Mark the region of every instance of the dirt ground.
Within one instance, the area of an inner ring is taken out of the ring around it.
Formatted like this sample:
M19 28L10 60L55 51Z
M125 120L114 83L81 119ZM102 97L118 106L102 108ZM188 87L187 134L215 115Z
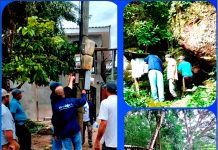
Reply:
M41 135L36 134L32 135L32 150L51 150L51 140L52 136L50 135ZM88 141L88 137L87 132L86 130L85 140L86 140L83 146L83 150L92 150L89 148ZM97 129L95 128L93 128L93 139L92 137L93 145L97 134Z

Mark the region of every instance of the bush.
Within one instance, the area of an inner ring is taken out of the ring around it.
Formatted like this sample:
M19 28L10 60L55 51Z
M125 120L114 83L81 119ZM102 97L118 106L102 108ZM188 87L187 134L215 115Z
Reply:
M31 133L35 133L39 131L41 129L45 127L45 125L43 124L37 123L33 121L29 120L27 120L26 123L27 128L28 128Z

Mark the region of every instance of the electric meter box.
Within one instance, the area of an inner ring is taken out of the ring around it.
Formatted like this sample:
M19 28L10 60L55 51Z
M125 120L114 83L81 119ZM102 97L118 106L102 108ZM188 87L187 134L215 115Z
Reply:
M87 55L88 55L92 56L94 52L95 46L95 42L87 38L86 40L85 38L85 42L84 40L83 45L82 54Z
M75 69L81 69L81 59L79 58L81 58L80 54L75 54L74 60L75 62Z
M92 69L93 63L93 57L88 55L82 55L81 60L81 69L90 70Z

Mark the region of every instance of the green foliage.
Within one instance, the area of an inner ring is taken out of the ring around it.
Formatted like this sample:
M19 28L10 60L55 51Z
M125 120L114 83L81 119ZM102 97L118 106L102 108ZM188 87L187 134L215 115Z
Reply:
M52 20L56 22L58 22L59 19L64 18L69 21L73 21L74 22L76 21L75 14L78 9L76 5L73 3L65 1L66 2L58 1L47 1L42 2L32 2L26 3L26 12L32 16L36 15L40 17L41 18Z
M192 148L193 150L202 149L214 149L216 144L216 136L215 131L216 133L215 121L209 128L211 120L215 120L215 115L209 111L205 110L187 110L183 111L177 110L165 110L165 116L161 125L160 133L156 140L157 144L155 144L154 149L159 150L159 145L162 149L177 150L190 149L187 135L191 135L193 133L192 139L193 143ZM147 148L151 139L151 138L155 131L156 125L159 122L157 118L160 117L160 111L151 110L145 111L147 110L141 110L135 111L128 112L125 118L125 145L139 146ZM206 135L200 135L206 128L207 130ZM199 124L199 117L202 118ZM187 131L187 126L189 127L189 131Z
M125 87L124 90L124 98L127 104L131 106L139 107L143 107L147 105L146 104L150 97L148 96L148 92L144 90L140 90L139 93L139 95L136 91L133 86L131 88Z
M161 144L163 149L171 149L182 150L184 143L183 139L185 138L185 135L183 134L182 133L183 126L179 123L178 114L177 116L177 111L171 110L173 111L166 111L165 120L165 121L162 126L161 131Z
M133 83L131 87L127 86L129 85L124 84L124 99L127 104L134 107L171 107L169 106L173 103L169 101L160 102L156 102L152 99L148 90L149 90L150 86L148 85L143 85L143 83L141 83L140 85L139 83L140 89L138 94ZM147 88L148 89L144 89L143 86L146 86Z
M31 133L36 133L41 129L45 127L45 125L34 122L30 120L27 120L26 123L26 125L28 129L30 132Z
M74 55L77 49L77 47L69 42L63 37L54 33L54 29L55 23L54 21L47 20L33 16L28 18L28 22L27 26L22 27L18 27L17 34L15 37L13 49L11 54L9 63L3 63L3 76L8 77L13 81L26 82L31 83L35 82L38 85L48 85L48 79L54 80L58 80L58 75L62 74L66 74L73 70L74 66Z
M154 130L155 126L154 122L151 122L149 119L148 115L152 115L147 113L150 113L145 111L141 111L139 112L132 113L125 117L125 144L130 145L139 146L143 146L143 147L147 146L148 141L149 142L152 135L152 131Z
M216 99L216 81L212 80L211 82L211 80L208 80L204 82L210 82L210 83L209 87L205 86L202 86L198 87L196 91L191 95L191 99L189 101L188 106L191 107L207 107L213 104Z
M128 5L127 5L124 11L124 32L125 48L138 47L152 46L158 43L162 40L166 39L171 40L172 36L167 27L168 17L168 10L170 7L170 3L168 2L135 2Z

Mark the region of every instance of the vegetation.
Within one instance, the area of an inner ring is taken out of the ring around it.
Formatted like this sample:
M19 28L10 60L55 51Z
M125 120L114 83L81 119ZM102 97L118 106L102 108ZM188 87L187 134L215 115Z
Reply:
M125 118L125 145L141 146L147 148L154 148L155 150L166 149L175 149L179 150L186 149L190 149L195 150L204 148L207 149L216 149L216 143L215 136L216 138L215 130L216 132L215 123L216 125L215 117L212 113L206 110L184 110L178 111L180 110L156 111L148 111L143 110L139 111L133 111L128 113ZM155 143L152 147L150 143Z
M5 7L3 14L3 76L4 82L9 79L14 82L15 81L21 83L21 86L23 82L34 83L38 85L48 85L48 79L54 80L58 80L58 75L67 74L74 69L74 61L73 57L77 49L77 45L68 42L65 36L61 26L61 21L63 18L69 21L78 22L74 14L79 10L73 3L69 2L14 2ZM8 89L7 84L3 83L4 88Z
M170 106L175 107L207 107L213 104L216 98L216 74L214 71L216 64L212 57L207 60L203 59L208 54L212 55L213 44L211 44L215 37L215 33L210 35L202 34L191 39L194 44L197 41L202 43L198 47L203 46L195 51L195 49L191 50L186 48L184 44L184 31L186 28L190 30L192 26L198 26L200 22L204 29L199 31L203 33L207 31L211 33L210 29L214 20L215 8L207 2L190 2L175 1L171 2L133 2L127 5L124 12L124 47L126 52L134 53L152 53L158 55L164 63L163 62L164 74L165 102L154 102L151 97L150 86L147 79L140 79L139 84L139 93L137 93L131 74L130 55L127 57L129 63L124 72L124 98L128 105L139 107L166 107ZM186 60L199 69L197 72L193 72L193 82L197 88L197 90L193 92L187 92L182 95L179 84L177 91L181 97L178 101L172 101L170 98L171 96L168 90L168 83L166 77L166 70L167 64L164 59L165 54L171 54L173 58L177 58L182 55L186 57ZM203 20L203 18L210 18L211 21ZM204 46L205 43L210 46ZM205 38L203 42L201 40ZM180 43L182 39L183 43Z
M32 121L31 120L27 120L26 125L30 132L31 133L36 133L41 129L45 127L45 125L44 124L40 124Z
M168 10L170 7L170 3L168 2L135 2L126 6L125 10L124 11L124 35L125 49L132 48L132 47L137 48L139 49L135 51L141 53L140 49L146 49L146 47L154 45L159 43L163 40L167 39L168 40L172 38L172 34L169 31L167 27L168 16L169 16Z
M58 80L58 75L64 73L68 73L74 69L73 61L74 62L73 57L67 57L74 55L77 49L75 45L69 43L65 38L60 35L54 35L54 28L55 22L47 20L33 16L28 18L27 26L19 27L17 31L14 42L13 49L10 55L10 63L3 63L3 76L7 76L13 81L18 81L22 83L25 82L31 83L35 82L38 85L48 85L48 78L52 80Z
M197 86L197 87L196 91L187 93L184 96L183 95L179 101L182 101L178 103L178 99L177 101L167 100L167 99L163 102L154 102L151 97L151 93L144 89L143 88L141 85L140 89L139 94L136 92L134 84L130 87L129 87L124 84L124 98L127 104L131 106L138 107L185 107L206 107L211 106L214 102L216 98L216 82L213 78L213 80L207 80L205 84L207 85L203 86L204 85Z

